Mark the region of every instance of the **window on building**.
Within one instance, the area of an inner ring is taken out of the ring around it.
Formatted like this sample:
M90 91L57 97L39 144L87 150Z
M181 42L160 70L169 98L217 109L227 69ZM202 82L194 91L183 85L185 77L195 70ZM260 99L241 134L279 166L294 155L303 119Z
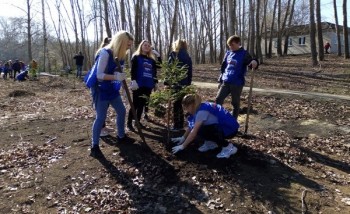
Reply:
M293 46L293 42L292 38L288 38L288 44L289 48L291 46Z
M275 40L273 41L274 45L274 48L277 48L277 41Z
M299 37L299 45L305 45L305 43L306 37Z

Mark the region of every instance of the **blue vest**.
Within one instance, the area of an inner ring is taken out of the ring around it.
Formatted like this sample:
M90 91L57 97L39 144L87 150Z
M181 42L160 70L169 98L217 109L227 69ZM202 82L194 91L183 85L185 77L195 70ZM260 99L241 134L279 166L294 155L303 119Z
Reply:
M20 81L24 81L26 76L28 75L28 71L26 70L27 71L23 71L18 74L16 78L16 79Z
M121 87L121 82L113 80L114 81L106 80L98 80L97 85L98 87L99 99L104 100L112 100L116 98L120 95L119 91ZM114 60L113 55L111 50L107 50L109 54L109 57L107 66L105 72L105 74L113 75L116 70L117 65L116 64ZM123 70L124 61L120 61Z
M245 76L247 69L247 68L244 64L244 59L246 54L246 50L242 49L237 50L239 51L228 51L225 56L226 67L224 72L222 75L222 79L224 83L232 84L234 85L243 86L245 83Z
M137 58L137 77L136 81L139 87L144 87L153 89L155 86L155 76L154 69L156 69L152 66L155 66L154 60L145 56L136 56Z
M237 132L239 128L239 125L236 119L224 108L220 105L214 103L206 102L201 104L195 115L191 115L187 118L188 122L189 129L193 129L195 122L195 118L198 111L207 111L212 114L218 118L218 124L222 129L225 137L229 136Z

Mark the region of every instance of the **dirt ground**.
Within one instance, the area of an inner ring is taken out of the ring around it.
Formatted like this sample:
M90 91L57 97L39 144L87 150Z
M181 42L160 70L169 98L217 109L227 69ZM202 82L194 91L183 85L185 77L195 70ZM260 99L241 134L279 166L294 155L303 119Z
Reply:
M89 148L91 141L91 127L94 117L89 92L80 81L56 77L41 77L40 81L17 82L0 80L0 131L1 135L0 164L0 213L195 213L277 213L350 213L350 108L349 101L274 94L253 95L253 110L250 120L248 136L239 135L231 140L238 148L238 153L228 160L219 160L214 157L220 150L203 153L197 152L200 142L195 143L177 155L171 155L171 145L167 145L165 122L162 118L153 117L151 122L142 121L147 127L144 131L148 145L143 145L135 132L127 134L136 141L123 144L116 144L115 133L101 139L101 148L105 157L99 160L89 157ZM330 93L341 92L349 92L349 85L341 84L349 80L349 71L343 70L333 75L344 75L334 80L325 80L306 76L294 90L312 90ZM287 78L284 74L295 72L290 70L275 73L274 65L281 60L273 59L259 69L263 77L257 77L257 86L267 86L273 83L276 88L296 82L302 77L291 75ZM247 102L247 92L242 95L242 111L239 120L243 132ZM216 93L216 89L201 89L199 93L207 100L214 100ZM115 115L111 109L108 115L107 125L111 127L115 126ZM276 81L270 81L262 85L264 75L269 72L275 77ZM198 66L195 72L197 80L199 70L205 66ZM230 98L224 105L230 109ZM310 81L318 85L314 88L309 85ZM322 75L327 76L328 71L321 71ZM290 57L281 63L289 63ZM173 133L172 136L180 136L181 133ZM330 85L321 85L326 82Z

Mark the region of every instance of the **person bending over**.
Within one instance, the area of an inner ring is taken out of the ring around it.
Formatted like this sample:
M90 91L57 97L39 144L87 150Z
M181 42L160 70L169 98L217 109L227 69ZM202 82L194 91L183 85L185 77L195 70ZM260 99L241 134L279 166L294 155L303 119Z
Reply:
M217 154L217 158L228 158L237 152L237 148L233 144L226 140L235 136L237 133L239 125L236 119L225 109L220 105L208 102L201 103L201 97L195 94L190 94L183 97L182 104L183 110L190 115L187 119L188 121L188 127L185 133L182 137L172 138L172 142L179 144L171 149L174 154L184 149L198 137L204 140L204 144L198 149L201 152L205 152L221 146L221 152Z

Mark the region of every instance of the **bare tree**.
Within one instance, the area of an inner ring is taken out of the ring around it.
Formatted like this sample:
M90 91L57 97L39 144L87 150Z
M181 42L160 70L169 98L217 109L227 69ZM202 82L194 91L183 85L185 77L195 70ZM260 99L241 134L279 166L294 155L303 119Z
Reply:
M28 48L28 61L32 61L33 57L32 56L32 40L31 23L31 7L32 1L28 0L27 1L27 32Z
M343 0L343 29L344 45L344 58L346 59L350 58L349 47L348 29L347 20L347 0Z
M228 25L229 33L230 35L234 35L236 30L235 31L236 23L235 24L236 16L236 0L225 0L227 1L228 9Z
M337 41L337 55L340 56L341 56L341 51L342 53L341 46L341 42L342 42L341 40L340 31L338 19L337 8L336 0L333 0L334 12L335 20L336 24L335 29L336 27Z
M314 0L309 0L310 4L310 44L312 60L312 65L315 66L318 64L317 58L316 41L316 32L315 15L315 5Z
M318 59L319 61L323 61L324 59L323 40L322 24L321 21L321 11L320 0L316 0L316 24L317 30L318 48Z
M293 0L292 4L290 8L290 13L288 22L288 26L285 31L285 37L284 48L283 55L287 55L288 51L289 41L289 37L290 29L292 25L292 21L294 16L295 4L296 0Z
M112 37L111 28L110 29L109 18L108 8L108 4L107 0L103 0L104 10L104 16L106 31L108 37Z
M274 24L276 11L278 0L275 0L272 19L270 30L269 41L269 49L267 57L270 58L272 57L272 50L274 31Z
M47 35L46 28L45 5L44 0L41 0L42 12L43 31L43 72L46 72L46 59L50 57L46 56L48 55L47 44ZM48 64L50 64L49 62ZM50 71L50 68L49 69Z
M255 3L254 5L253 0L249 0L250 13L249 15L250 23L249 27L250 26L249 43L248 52L253 56L255 56L255 37L255 17L254 19L255 13Z

